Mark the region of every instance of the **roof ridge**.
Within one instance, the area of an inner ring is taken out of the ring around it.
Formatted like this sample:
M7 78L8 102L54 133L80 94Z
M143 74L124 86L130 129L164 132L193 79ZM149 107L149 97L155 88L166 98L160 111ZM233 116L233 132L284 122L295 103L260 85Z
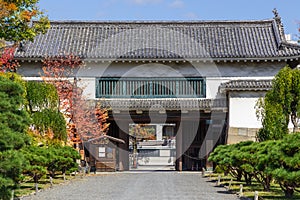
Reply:
M229 62L245 60L250 62L270 61L286 59L300 59L300 50L298 46L287 44L288 48L282 46L282 42L278 28L275 19L268 20L238 20L234 21L230 20L199 21L52 21L52 26L45 35L39 34L33 42L28 42L23 45L23 50L16 53L16 58L33 59L39 59L48 56L53 56L63 53L71 53L90 61L125 61L162 61L183 61L188 60L203 61L220 61Z
M50 24L101 24L198 24L217 23L222 23L226 24L231 23L269 23L273 21L273 19L264 19L262 20L54 20L50 21Z

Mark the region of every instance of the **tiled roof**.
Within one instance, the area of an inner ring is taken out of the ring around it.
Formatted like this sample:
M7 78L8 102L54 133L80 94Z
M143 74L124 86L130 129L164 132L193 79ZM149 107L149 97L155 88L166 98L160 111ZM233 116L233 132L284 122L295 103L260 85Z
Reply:
M298 59L300 55L300 47L297 45L288 44L282 35L281 27L275 19L270 20L252 21L173 21L141 22L137 21L109 22L73 21L55 21L51 22L51 27L46 34L37 36L34 41L23 44L23 47L16 54L16 58L35 59L40 59L46 56L53 56L61 54L74 54L80 56L84 59L97 60L114 60L118 59L123 60L180 60L184 59L207 60L211 59L216 60L266 60L294 58Z
M114 111L119 111L142 110L153 111L170 110L187 110L185 111L194 110L223 110L227 108L225 99L200 99L192 98L188 99L178 98L172 98L168 99L100 99L98 100L103 107L110 108Z
M271 89L272 87L272 80L234 80L221 84L220 88L221 90L222 91L266 91Z
M87 139L88 142L96 143L100 141L98 140L104 139L108 139L112 141L120 143L125 144L125 141L119 138L117 138L107 135L102 135L98 137L88 138L90 139L86 138L83 139Z

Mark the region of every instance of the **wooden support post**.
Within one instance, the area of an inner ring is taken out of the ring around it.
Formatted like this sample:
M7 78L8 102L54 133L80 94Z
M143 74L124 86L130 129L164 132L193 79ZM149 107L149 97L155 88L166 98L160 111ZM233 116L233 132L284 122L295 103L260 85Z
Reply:
M12 190L11 195L11 200L14 200L14 190Z
M259 191L255 191L254 198L254 200L258 200L259 199L258 192Z
M35 194L39 193L38 192L38 183L35 183Z
M178 129L177 127L176 142L176 158L177 156L176 164L177 166L176 167L177 171L182 171L183 166L182 165L182 153L183 155L182 148L183 143L182 141L183 137L182 133L183 135L182 128L182 122L178 122L181 124L177 124Z
M119 138L125 141L125 144L119 144L119 170L124 171L128 171L129 169L129 123L125 121L118 121L117 124L119 127Z
M215 185L220 186L221 182L221 175L218 175L218 177L217 184Z
M202 177L205 177L205 168L202 168Z
M230 190L232 183L233 179L231 177L231 179L228 186L228 190Z
M243 185L241 183L240 186L239 197L242 197L243 195Z
M53 179L51 175L50 177L50 186L52 189L53 185Z

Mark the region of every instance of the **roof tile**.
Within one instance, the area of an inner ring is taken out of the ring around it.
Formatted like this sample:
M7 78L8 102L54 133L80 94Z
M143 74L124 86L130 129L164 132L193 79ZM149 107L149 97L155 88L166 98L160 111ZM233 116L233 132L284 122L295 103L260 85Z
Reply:
M275 20L252 21L205 21L183 22L178 21L172 22L84 22L73 21L51 22L51 27L46 34L37 36L34 41L24 44L23 51L19 51L15 54L17 58L42 58L46 56L53 56L64 53L69 54L71 53L86 59L194 59L270 59L284 57L299 57L300 53L300 47L297 45L291 45L277 41L279 30L273 30L279 27L274 25Z
M220 88L223 92L224 90L227 91L266 91L272 88L272 80L233 80L228 82L220 84Z

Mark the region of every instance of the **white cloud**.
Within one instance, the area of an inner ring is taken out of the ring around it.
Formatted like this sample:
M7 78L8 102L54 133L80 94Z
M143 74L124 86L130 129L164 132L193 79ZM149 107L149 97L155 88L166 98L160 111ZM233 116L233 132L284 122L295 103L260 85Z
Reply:
M173 8L180 8L184 7L184 2L181 0L176 0L172 2L169 6Z
M162 0L131 0L131 2L138 5L153 4L157 4L162 2Z

